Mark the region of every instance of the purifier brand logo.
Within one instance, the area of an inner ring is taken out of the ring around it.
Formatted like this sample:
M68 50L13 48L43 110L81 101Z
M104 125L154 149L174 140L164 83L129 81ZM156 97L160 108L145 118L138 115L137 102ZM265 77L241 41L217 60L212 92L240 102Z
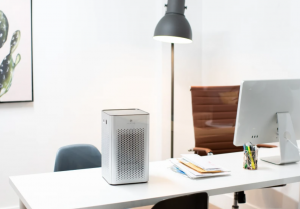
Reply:
M128 124L135 124L135 122L131 119L130 119Z

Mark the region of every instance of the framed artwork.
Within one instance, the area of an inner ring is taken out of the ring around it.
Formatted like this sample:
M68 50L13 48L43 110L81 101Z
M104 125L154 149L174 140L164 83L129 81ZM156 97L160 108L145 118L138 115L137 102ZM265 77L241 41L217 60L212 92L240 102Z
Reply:
M33 74L32 41L32 0L0 0L0 74L0 103L21 102L33 102Z

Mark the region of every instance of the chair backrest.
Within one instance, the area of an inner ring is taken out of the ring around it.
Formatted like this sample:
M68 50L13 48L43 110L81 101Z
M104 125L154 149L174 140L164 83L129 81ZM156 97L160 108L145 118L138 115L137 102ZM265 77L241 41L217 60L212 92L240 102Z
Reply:
M195 86L191 87L193 116L195 139L195 147L199 147L208 148L212 150L213 154L218 154L242 151L242 147L237 147L233 145L234 132L235 128L237 109L239 94L240 86L221 86L201 87Z
M82 169L101 167L101 155L99 151L95 146L86 144L79 144L75 145L72 145L61 147L58 151L56 158L54 170L54 172L63 171Z
M209 201L208 202L208 197L207 193L197 193L195 194L187 195L164 200L159 202L152 207L152 209L208 209L208 205Z

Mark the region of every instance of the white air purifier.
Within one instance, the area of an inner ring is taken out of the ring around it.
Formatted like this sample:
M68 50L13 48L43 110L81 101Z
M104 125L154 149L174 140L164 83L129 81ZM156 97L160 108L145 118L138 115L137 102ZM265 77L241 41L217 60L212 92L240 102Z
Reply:
M122 109L118 110L102 110L102 176L108 183L113 185L137 183L147 182L149 178L149 113L138 109Z

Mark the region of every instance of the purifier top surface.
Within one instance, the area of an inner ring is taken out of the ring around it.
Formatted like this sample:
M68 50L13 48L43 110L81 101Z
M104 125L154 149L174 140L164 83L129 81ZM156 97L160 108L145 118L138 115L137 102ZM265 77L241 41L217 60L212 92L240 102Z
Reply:
M139 109L113 109L109 110L103 110L103 112L109 115L113 116L130 115L146 115L150 114L146 112Z

